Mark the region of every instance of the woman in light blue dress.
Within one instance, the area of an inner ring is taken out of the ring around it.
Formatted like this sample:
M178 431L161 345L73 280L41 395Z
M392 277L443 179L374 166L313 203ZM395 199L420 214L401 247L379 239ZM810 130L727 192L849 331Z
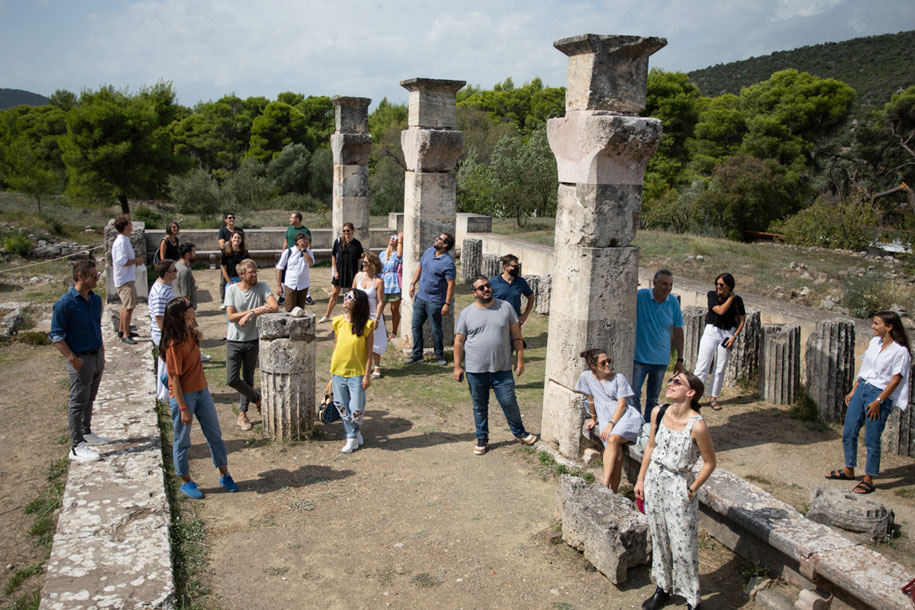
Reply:
M392 329L388 339L393 341L397 335L401 316L400 308L402 292L403 236L403 232L390 235L389 243L386 250L380 252L379 256L382 266L381 275L384 286L384 294L383 299L385 303L390 304L392 323Z
M591 419L585 424L589 431L596 427L604 447L603 462L604 469L602 482L616 494L620 484L622 469L622 449L626 445L637 440L642 427L643 419L634 402L634 392L624 375L612 371L611 360L605 351L600 349L589 349L580 353L590 369L581 373L574 391L587 395Z

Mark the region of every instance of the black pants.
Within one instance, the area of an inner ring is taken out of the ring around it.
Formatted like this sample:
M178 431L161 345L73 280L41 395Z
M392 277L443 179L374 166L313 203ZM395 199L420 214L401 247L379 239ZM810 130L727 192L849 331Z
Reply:
M247 412L250 402L258 403L261 399L261 394L254 389L254 374L258 361L259 343L256 339L252 341L227 341L226 348L226 374L227 384L241 394L239 408L240 412Z

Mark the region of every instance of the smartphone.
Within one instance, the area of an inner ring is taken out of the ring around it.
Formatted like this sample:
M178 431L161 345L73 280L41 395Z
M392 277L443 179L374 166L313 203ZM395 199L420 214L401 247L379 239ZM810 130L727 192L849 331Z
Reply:
M726 338L722 341L721 346L726 348L728 347L727 345L730 338Z
M459 383L464 381L464 372L462 372L459 374L458 381Z

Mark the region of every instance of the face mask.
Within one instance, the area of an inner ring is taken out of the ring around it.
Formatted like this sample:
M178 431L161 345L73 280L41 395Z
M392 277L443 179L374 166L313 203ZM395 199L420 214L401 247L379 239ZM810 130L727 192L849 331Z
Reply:
M512 277L516 277L519 275L520 269L516 267L508 270L509 275Z

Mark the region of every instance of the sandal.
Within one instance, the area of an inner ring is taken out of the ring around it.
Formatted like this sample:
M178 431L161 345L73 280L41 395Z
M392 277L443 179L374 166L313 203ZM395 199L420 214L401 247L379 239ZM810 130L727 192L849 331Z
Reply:
M722 409L722 406L718 403L717 399L713 397L709 403L712 409L717 411Z
M875 486L871 483L863 480L852 490L858 494L863 495L871 493L875 491Z
M826 479L835 480L854 480L854 477L851 477L846 474L844 470L834 470L829 473L825 476Z

